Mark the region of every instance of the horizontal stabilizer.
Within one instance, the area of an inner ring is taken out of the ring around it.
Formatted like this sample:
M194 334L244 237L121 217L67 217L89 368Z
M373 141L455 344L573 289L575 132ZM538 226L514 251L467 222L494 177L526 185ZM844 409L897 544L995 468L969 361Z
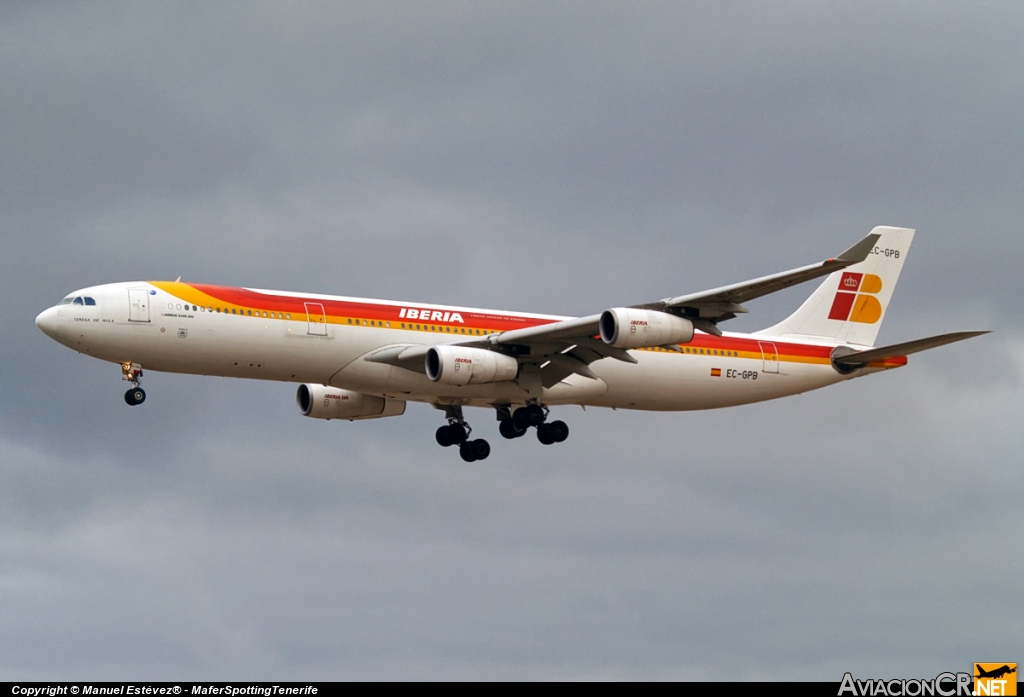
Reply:
M970 331L951 333L917 340L889 346L858 352L848 349L851 353L845 353L840 355L834 354L832 360L836 366L850 369L861 367L872 361L877 361L904 356L989 333L988 331Z

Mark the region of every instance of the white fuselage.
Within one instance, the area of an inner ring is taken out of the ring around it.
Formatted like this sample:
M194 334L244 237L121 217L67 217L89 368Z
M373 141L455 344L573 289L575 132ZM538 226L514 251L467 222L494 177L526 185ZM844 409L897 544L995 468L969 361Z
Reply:
M552 316L363 299L162 282L113 283L81 290L39 316L37 323L50 337L79 352L115 363L135 362L147 370L328 385L376 396L443 405L483 406L524 404L530 396L515 380L458 386L432 382L423 372L364 359L368 354L395 345L433 345L566 319ZM574 374L543 390L544 405L573 404L648 410L688 410L724 407L772 399L823 387L882 368L872 366L844 376L831 367L828 355L836 343L729 332L720 337L699 333L678 351L663 349L631 350L635 364L606 357L589 365L597 379ZM76 297L91 298L95 305L76 304Z

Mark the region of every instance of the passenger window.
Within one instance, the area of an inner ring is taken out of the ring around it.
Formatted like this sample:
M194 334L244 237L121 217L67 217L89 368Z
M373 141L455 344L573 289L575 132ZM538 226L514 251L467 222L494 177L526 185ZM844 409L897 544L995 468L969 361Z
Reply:
M91 297L86 297L84 298L85 302L85 305L90 306L94 306L96 305L96 301Z
M290 313L289 313L287 314L286 315L286 319L290 319Z
M231 312L232 314L236 314L236 309L234 308L232 308Z
M262 315L263 317L267 317L267 313L265 312L263 312Z
M250 310L248 310L247 313L248 316L252 316L252 311Z

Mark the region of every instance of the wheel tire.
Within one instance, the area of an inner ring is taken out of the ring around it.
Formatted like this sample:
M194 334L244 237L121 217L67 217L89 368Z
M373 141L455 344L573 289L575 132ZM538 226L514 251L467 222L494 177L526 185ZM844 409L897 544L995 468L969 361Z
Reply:
M569 432L568 425L560 420L549 423L549 430L553 438L554 442L559 443L563 442L567 439Z
M517 429L512 419L507 419L499 423L499 431L502 436L507 439L515 439L522 435L524 431Z
M473 462L477 459L474 452L473 453L474 449L470 443L464 443L460 445L459 453L462 459L466 462Z
M127 405L133 406L137 404L134 400L133 393L134 395L134 390L128 390L124 395L124 399Z
M475 460L484 460L489 456L491 448L488 442L483 439L477 439L466 444L471 448Z
M537 437L540 442L545 445L550 445L555 442L549 425L545 424L542 424L537 427Z
M513 423L519 431L525 432L530 425L527 419L527 411L526 407L520 407L513 412Z
M452 444L457 444L461 445L465 443L468 435L464 426L460 424L450 424L448 428L449 437Z
M536 404L532 404L525 407L525 419L528 425L533 426L538 426L544 423L545 419L545 414L543 408Z
M144 402L146 397L145 391L140 388L132 388L126 392L124 397L127 404L133 406L138 405Z
M453 444L450 435L449 426L440 426L435 433L435 437L438 444L443 447L448 447Z

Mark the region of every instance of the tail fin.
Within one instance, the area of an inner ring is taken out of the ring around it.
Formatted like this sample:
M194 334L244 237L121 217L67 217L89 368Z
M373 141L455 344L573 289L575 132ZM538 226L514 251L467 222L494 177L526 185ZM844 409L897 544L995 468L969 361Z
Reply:
M777 336L796 335L807 336L867 346L873 346L914 235L915 230L889 227L876 227L872 232L881 236L866 260L830 275L797 311L783 321L758 333Z

